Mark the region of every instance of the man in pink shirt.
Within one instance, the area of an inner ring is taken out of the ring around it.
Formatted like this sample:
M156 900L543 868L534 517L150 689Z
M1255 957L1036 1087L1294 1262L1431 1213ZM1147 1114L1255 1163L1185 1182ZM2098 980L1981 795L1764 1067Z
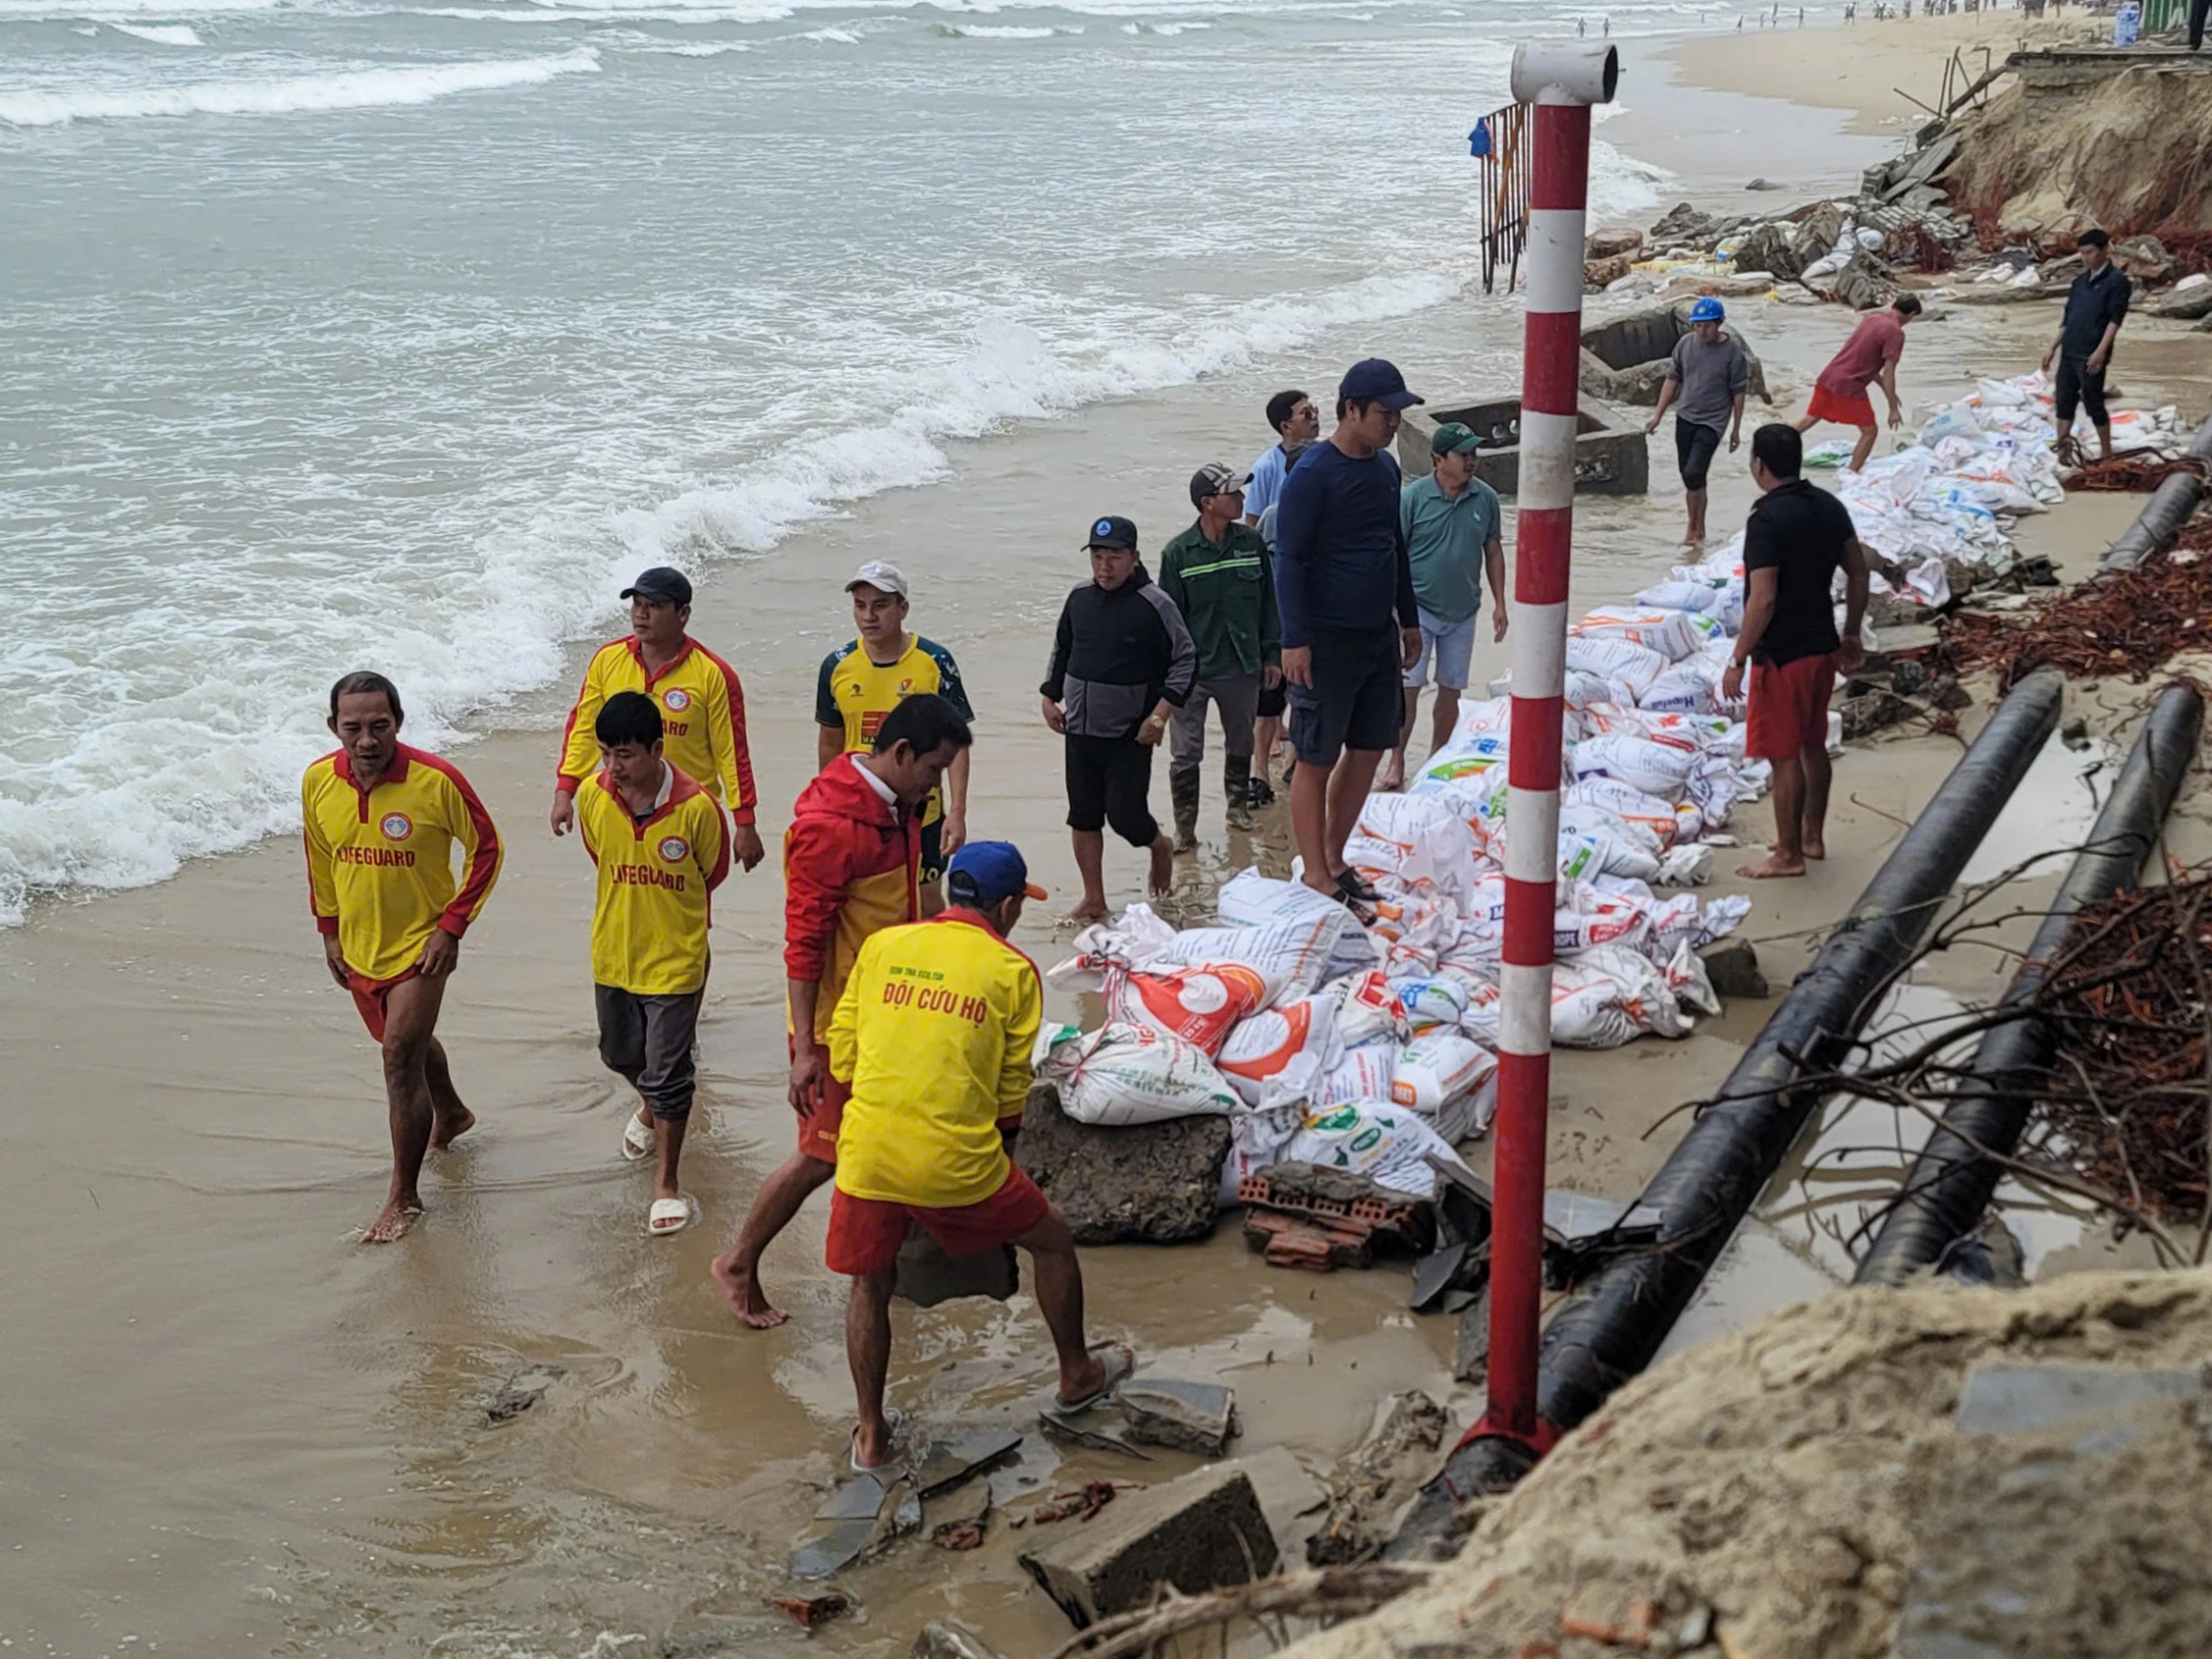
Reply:
M1884 310L1863 319L1818 378L1806 414L1790 424L1801 434L1824 419L1858 427L1860 435L1850 462L1851 470L1861 470L1870 457L1879 432L1867 389L1877 382L1886 396L1891 429L1901 426L1903 413L1895 385L1895 372L1905 345L1905 326L1922 311L1917 295L1904 292Z

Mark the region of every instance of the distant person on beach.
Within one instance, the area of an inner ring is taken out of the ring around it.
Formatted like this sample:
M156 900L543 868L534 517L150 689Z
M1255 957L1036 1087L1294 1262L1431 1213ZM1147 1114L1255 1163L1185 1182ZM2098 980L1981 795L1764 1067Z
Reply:
M2108 233L2092 227L2076 241L2085 269L2074 279L2067 298L2060 334L2042 357L2042 371L2049 373L2056 357L2055 409L2059 451L2063 458L2079 455L2073 433L2077 407L2086 411L2098 435L2101 460L2112 458L2111 425L2105 398L2105 377L2120 328L2128 313L2131 294L2130 277L2111 261Z
M858 637L825 657L817 679L818 771L828 768L839 755L868 751L882 722L901 698L919 691L941 695L971 725L974 718L957 666L949 651L930 639L905 631L911 597L907 579L897 567L884 561L869 561L846 584ZM965 842L971 750L962 747L939 789L933 790L923 809L920 877L923 913L932 916L944 907L940 884L946 859Z
M480 914L498 876L504 854L493 821L464 777L448 762L400 742L404 714L399 691L385 675L366 671L346 674L331 688L328 723L341 748L309 765L302 778L302 809L311 904L333 980L351 994L371 1038L380 1044L395 1165L387 1203L361 1236L365 1244L400 1239L422 1211L417 1181L427 1151L447 1147L476 1121L455 1088L446 1052L434 1034L445 990L458 962L461 937ZM460 847L464 869L457 884L451 851Z
M1059 1406L1080 1410L1127 1379L1135 1361L1128 1348L1086 1349L1082 1275L1069 1223L1010 1156L1032 1078L1031 1053L1042 1020L1042 989L1033 963L1007 939L1028 898L1045 899L1011 843L985 841L960 849L947 866L948 909L934 921L881 931L862 945L827 1032L833 1075L848 1086L825 1256L829 1268L850 1278L845 1341L860 1418L849 1444L849 1468L859 1473L899 1457L900 1415L884 1406L892 1335L890 1308L900 1247L917 1224L955 1260L1017 1245L1031 1256L1033 1292L1057 1355Z
M616 691L632 690L652 697L663 710L667 757L715 796L728 811L732 826L731 851L736 862L748 873L761 862L765 851L755 825L757 800L748 748L742 687L734 669L686 634L693 591L687 578L674 568L658 565L645 571L620 596L630 602L632 634L603 646L593 655L566 729L550 819L553 833L563 836L574 823L574 797L583 779L599 768L593 727L599 708Z
M760 1257L811 1194L834 1175L845 1090L831 1071L827 1033L853 963L867 937L884 929L920 919L921 808L973 738L969 725L948 699L919 692L901 699L878 726L869 752L835 759L800 792L783 847L787 1040L790 1059L788 1098L798 1120L796 1150L759 1188L736 1240L710 1267L734 1313L747 1326L764 1329L782 1324L788 1315L771 1305L759 1282Z
M1879 431L1867 388L1878 383L1887 401L1889 425L1893 430L1902 424L1903 412L1896 389L1896 370L1904 348L1906 326L1922 311L1921 300L1914 294L1902 293L1883 310L1864 318L1818 377L1807 412L1791 425L1801 434L1818 422L1828 420L1857 427L1861 433L1849 464L1853 471L1862 470L1873 452Z
M1222 730L1223 780L1229 827L1249 829L1256 717L1262 692L1280 685L1280 632L1268 557L1258 531L1241 521L1246 478L1225 464L1212 462L1191 479L1190 493L1199 517L1160 551L1159 584L1184 617L1197 653L1196 680L1187 700L1171 715L1169 778L1177 852L1195 851L1209 705L1217 710Z
M1399 511L1411 568L1422 638L1420 657L1406 672L1403 712L1398 742L1377 786L1388 791L1404 786L1408 751L1422 691L1432 670L1437 690L1431 732L1431 753L1446 746L1457 723L1461 692L1469 685L1484 575L1487 574L1494 607L1493 643L1505 639L1508 616L1499 499L1475 473L1480 439L1464 424L1445 421L1432 435L1432 474L1404 485Z
M1646 434L1655 433L1669 407L1676 408L1675 439L1679 473L1686 493L1687 527L1682 546L1699 550L1706 539L1707 474L1724 437L1732 455L1741 445L1740 429L1750 382L1749 361L1740 343L1724 331L1725 311L1719 299L1706 296L1694 301L1691 313L1691 332L1677 341Z
M1275 548L1276 592L1283 632L1282 669L1290 689L1290 733L1298 756L1292 790L1293 825L1308 886L1350 903L1374 903L1379 894L1343 861L1343 851L1383 756L1398 746L1402 717L1402 672L1421 658L1422 634L1400 509L1401 474L1388 450L1405 408L1422 402L1387 360L1368 359L1351 366L1339 386L1335 431L1302 456L1283 487Z
M597 872L591 956L601 1059L636 1091L641 1104L625 1120L621 1146L626 1160L658 1159L646 1232L660 1238L685 1229L693 1215L678 1183L680 1155L695 1090L694 1042L708 969L711 896L729 871L729 840L722 810L703 786L665 759L662 713L652 697L624 690L606 699L593 722L603 766L575 792L576 826Z
M1123 840L1150 853L1148 891L1157 898L1171 890L1173 844L1160 830L1148 805L1153 752L1166 733L1173 711L1183 706L1196 683L1197 651L1181 612L1146 571L1139 557L1137 527L1125 517L1106 516L1092 522L1087 547L1093 578L1070 592L1058 621L1047 676L1040 688L1046 725L1063 737L1069 829L1084 892L1067 921L1101 921L1108 915L1103 877L1104 830L1109 824Z
M1835 674L1855 670L1864 658L1860 632L1869 591L1867 560L1848 511L1837 498L1802 478L1803 439L1794 427L1774 422L1760 427L1753 439L1752 474L1761 493L1747 521L1743 558L1747 583L1743 619L1721 688L1731 703L1742 693L1746 663L1751 667L1746 755L1770 762L1777 836L1765 861L1739 868L1738 875L1756 880L1804 876L1807 860L1824 858L1824 821L1832 776L1827 745L1827 711ZM1836 569L1846 573L1846 614L1840 638L1830 597Z

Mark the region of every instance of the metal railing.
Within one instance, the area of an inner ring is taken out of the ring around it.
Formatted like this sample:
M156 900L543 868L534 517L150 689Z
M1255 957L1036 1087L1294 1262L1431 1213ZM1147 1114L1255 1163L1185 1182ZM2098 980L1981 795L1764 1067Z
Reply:
M1519 264L1527 242L1532 178L1532 146L1529 140L1529 105L1516 103L1483 116L1470 135L1471 150L1480 162L1479 226L1484 292L1494 292L1497 272L1504 266L1508 293L1517 284Z

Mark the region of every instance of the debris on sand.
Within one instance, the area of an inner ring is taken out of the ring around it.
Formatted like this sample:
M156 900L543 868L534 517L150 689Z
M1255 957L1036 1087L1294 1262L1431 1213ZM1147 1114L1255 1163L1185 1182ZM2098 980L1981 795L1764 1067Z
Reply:
M830 1592L813 1597L782 1596L768 1598L768 1605L790 1618L801 1631L808 1631L850 1610L850 1601L841 1593Z
M2087 460L2067 483L2071 489L2091 492L2149 493L2177 472L2204 478L2205 462L2190 456L2165 458L2118 455L2108 459Z
M2185 528L2175 552L2146 559L2139 566L2066 591L2038 612L2001 615L1963 611L1940 621L1943 659L1954 673L1994 666L1999 671L2000 689L2008 689L2037 668L2052 664L2077 678L2124 677L2139 684L2179 653L2196 648L2205 640L2212 603L2212 521L2200 520Z

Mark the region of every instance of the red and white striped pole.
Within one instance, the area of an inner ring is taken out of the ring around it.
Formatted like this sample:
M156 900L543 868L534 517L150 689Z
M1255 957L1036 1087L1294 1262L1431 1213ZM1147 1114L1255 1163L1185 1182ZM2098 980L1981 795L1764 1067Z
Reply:
M1538 1416L1537 1394L1564 672L1579 401L1580 345L1592 106L1612 100L1618 77L1617 51L1607 44L1576 42L1520 46L1515 55L1511 86L1517 101L1533 105L1533 177L1529 211L1524 369L1511 635L1511 714L1491 1261L1487 1410L1466 1439L1502 1435L1540 1456L1558 1436Z

